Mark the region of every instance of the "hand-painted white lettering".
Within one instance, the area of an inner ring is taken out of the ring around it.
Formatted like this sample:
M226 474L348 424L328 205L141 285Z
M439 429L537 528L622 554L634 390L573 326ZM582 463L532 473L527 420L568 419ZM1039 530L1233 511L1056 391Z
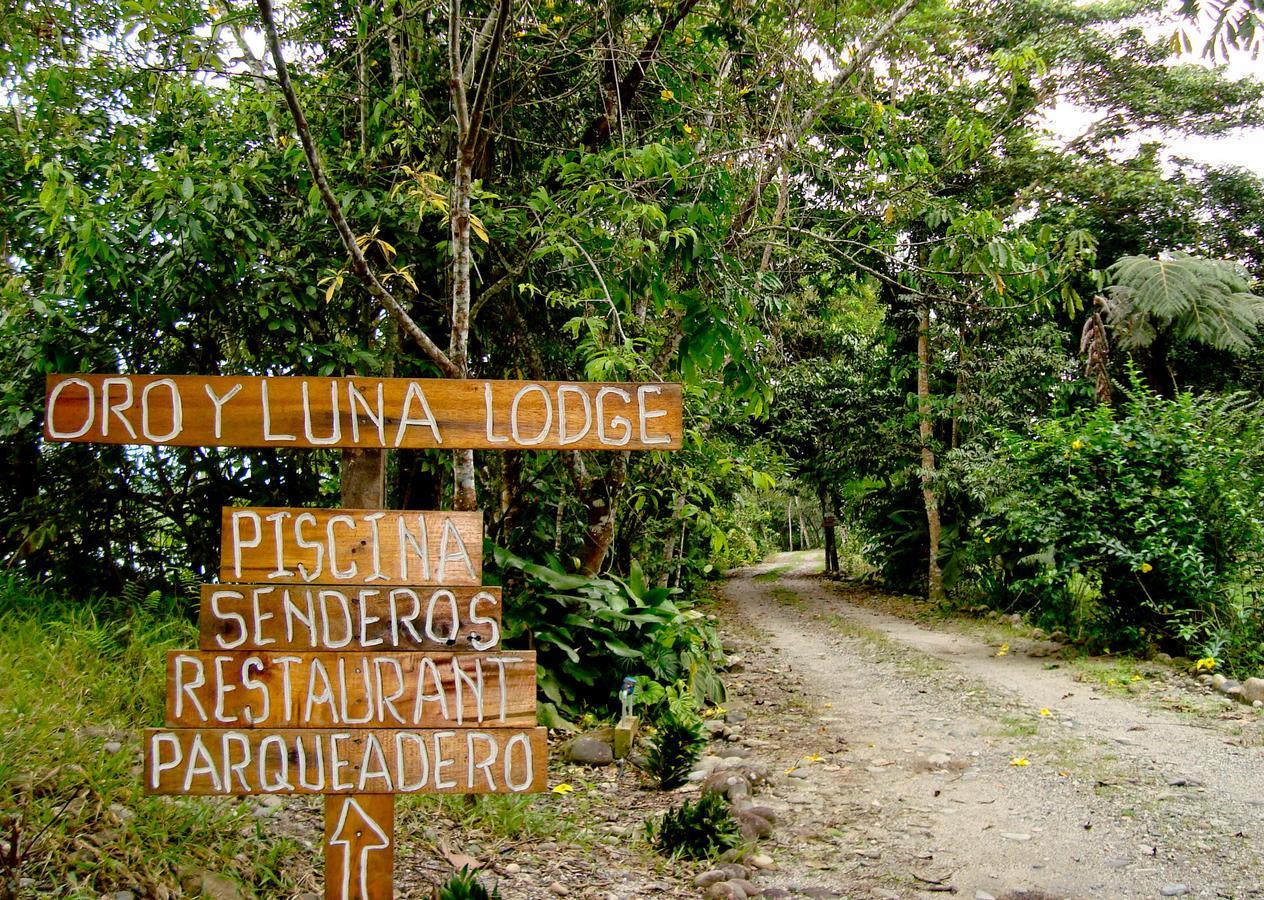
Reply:
M346 594L338 590L320 590L318 596L319 605L321 612L321 620L324 632L324 646L329 649L339 649L350 645L355 636L353 620L349 600ZM336 601L342 621L343 635L340 639L335 640L331 626L330 611L330 601Z
M386 513L380 511L362 517L370 526L371 536L369 540L373 570L365 579L366 583L377 580L387 580L388 576L381 571L381 537L379 532L378 521L385 517Z
M467 778L466 786L473 791L476 780L475 773L477 769L482 771L489 791L495 791L496 787L495 779L491 770L492 765L496 762L498 754L498 747L496 739L490 734L476 731L466 731ZM475 748L475 741L483 741L487 751L481 760L476 757Z
M252 607L252 623L256 646L265 646L276 643L276 639L264 637L263 622L275 618L273 613L264 611L264 605L259 602L263 595L273 593L273 588L259 588L252 591L251 597Z
M617 396L626 406L631 403L631 396L628 392L618 388L606 386L598 390L595 401L598 438L602 444L613 446L623 446L629 443L632 433L632 423L626 416L616 415L609 420L609 425L622 432L616 437L607 433L607 423L605 409L605 399L609 396Z
M397 520L400 569L400 580L409 580L409 556L410 548L420 561L421 569L418 579L422 584L430 581L430 575L427 526L425 516L420 514L417 516L418 530L417 536L409 531L405 517L401 515Z
M243 772L250 764L252 757L250 738L239 732L227 731L222 734L220 751L223 769L222 779L225 791L234 791L234 774L243 791L249 791L253 788ZM236 745L240 752L240 758L237 762L233 761L232 745Z
M439 583L445 583L447 579L447 563L452 562L463 563L469 578L473 579L477 578L472 561L467 551L463 540L456 526L451 519L445 518L443 522L437 568L437 578Z
M396 780L397 790L402 793L415 792L421 790L429 780L430 767L423 736L413 732L402 731L395 734L395 759L398 776ZM411 743L415 749L415 757L419 763L417 779L412 782L407 782L405 776L408 769L404 746L405 742ZM173 766L178 765L178 760Z
M455 736L457 732L451 731L437 731L432 733L432 742L433 752L431 766L433 773L433 784L436 790L446 790L456 787L457 783L455 780L443 780L442 771L445 767L455 766L455 758L443 756L444 741Z
M328 547L328 556L331 575L338 579L347 579L354 578L358 569L357 563L353 560L347 569L343 570L339 568L337 558L337 541L334 532L336 526L341 525L351 530L353 536L355 531L355 522L350 516L342 515L334 515L328 520L326 528Z
M348 733L336 733L329 736L330 766L330 787L336 791L345 791L353 788L353 784L349 782L344 782L340 780L341 775L340 770L349 767L350 762L342 758L340 754L339 741L351 741L352 735Z
M152 734L150 742L150 788L156 790L160 785L162 772L174 770L179 767L183 759L183 750L178 736L170 732L157 731ZM164 762L163 744L173 750L170 762Z
M212 386L204 383L204 390L213 405L213 435L216 440L222 438L222 411L224 405L243 389L243 384L237 383L222 396L216 395Z
M232 656L216 656L213 661L215 702L214 707L214 715L216 722L223 724L235 724L240 718L236 715L228 716L225 706L226 695L236 690L236 686L224 677L224 666L235 662Z
M183 430L182 407L182 397L178 386L174 380L165 378L148 383L141 393L141 432L147 439L156 443L168 442L179 436ZM151 427L151 415L150 394L157 388L167 388L170 398L170 424L169 431L163 434L155 434Z
M521 792L529 789L534 780L533 768L534 762L528 735L524 733L516 733L510 737L506 743L503 753L504 767L503 765L504 783L511 792ZM515 782L513 775L514 765L514 751L516 747L520 750L523 761L522 771L524 775L520 781Z
M486 438L489 443L496 444L508 443L509 437L502 435L494 434L494 412L492 386L490 382L484 382L485 428Z
M376 383L376 407L371 407L367 399L352 380L347 383L348 389L348 410L353 444L360 445L360 420L356 407L359 406L376 430L376 442L369 445L376 447L386 447L384 428L385 418L384 412L383 385L380 381Z
M297 440L296 435L277 432L272 431L272 412L269 393L268 380L265 378L260 381L261 401L263 417L263 438L265 442L288 442Z
M591 401L586 390L576 385L562 384L557 389L559 443L564 446L576 443L584 438L591 429L593 421L593 414ZM579 398L582 405L584 420L581 428L572 433L568 431L569 423L566 400L566 394L573 394Z
M372 732L368 732L364 745L363 755L360 765L360 773L356 790L363 792L367 789L369 782L375 779L381 781L380 792L390 794L393 790L392 780L383 749L376 735Z
M132 382L130 378L106 378L101 382L102 401L101 433L104 438L109 435L110 419L112 415L123 425L124 429L133 440L137 439L137 434L130 421L121 413L133 405L133 393ZM120 402L111 402L110 396L111 388L117 386L125 388L124 397Z
M260 547L263 538L262 519L258 513L249 509L233 511L230 522L231 541L234 569L234 577L241 578L242 574L242 550ZM254 537L249 542L243 539L241 531L241 522L249 521L253 525Z
M481 661L477 659L473 660L475 673L472 677L461 665L461 657L453 655L451 666L453 677L454 706L457 724L464 724L466 701L465 690L468 686L473 702L476 720L480 724L484 719L484 687Z
M480 591L471 598L469 605L469 626L476 627L482 625L489 625L489 634L487 638L474 638L471 643L472 649L479 651L490 649L498 643L500 635L500 629L499 622L493 617L484 616L479 614L479 605L488 604L494 607L498 605L497 596L485 591Z
M221 608L221 601L225 599L243 601L245 596L239 591L233 590L216 590L211 594L210 603L212 614L217 620L234 622L239 636L234 640L229 640L224 634L217 631L215 637L216 642L220 648L230 650L240 646L249 638L245 616L230 610L226 611Z
M278 735L268 735L260 742L258 756L258 777L261 790L268 793L290 792L294 791L294 785L289 782L289 757L283 736ZM275 749L274 762L270 765L269 749Z
M174 686L173 690L174 702L174 715L178 718L184 715L184 699L186 695L202 721L208 721L208 716L196 693L196 689L205 685L206 677L201 659L195 656L180 654L175 657L173 664ZM193 678L185 678L185 667L192 668Z
M251 656L244 661L241 668L243 689L249 691L257 691L261 697L258 711L253 704L246 706L243 710L243 718L247 724L266 723L270 715L270 696L266 683L256 679L251 675L252 670L261 673L265 671L266 667L262 659L256 656ZM502 683L502 707L504 700Z
M183 786L184 793L189 793L197 775L204 775L210 777L214 793L223 793L223 784L219 776L219 771L211 755L205 746L201 732L195 732L190 745L188 755Z
M273 522L274 537L275 567L268 575L269 579L290 577L295 573L291 570L286 568L284 564L284 555L285 545L283 529L285 519L291 517L292 513L288 510L279 510L265 517L266 521Z
M286 642L292 644L295 640L295 622L307 628L307 645L312 648L319 647L317 623L313 601L313 593L311 589L297 588L284 588L282 592L282 613L284 618L286 631ZM293 596L301 592L305 604L303 607L299 607ZM262 635L256 635L256 644L263 643Z
M651 395L661 395L662 389L660 385L649 384L637 386L639 436L641 443L648 445L665 444L671 444L671 436L664 434L658 434L651 436L647 431L647 422L652 419L667 417L667 409L647 409L647 398Z
M311 402L309 396L309 385L307 380L301 380L300 385L300 391L302 403L304 424L304 434L308 442L315 446L335 445L340 442L342 436L338 385L336 381L329 381L330 395L330 435L326 437L317 437L313 430Z
M546 439L552 426L553 414L551 399L546 391L542 386L535 384L528 384L517 391L511 403L510 416L511 433L518 444L529 446L541 443ZM523 435L520 428L522 413L520 408L523 400L529 393L539 393L543 403L543 423L536 435L529 437Z
M49 435L56 440L67 440L81 438L92 429L95 421L95 391L90 383L80 378L71 377L59 381L50 391L47 402L46 418ZM57 403L65 389L72 385L81 387L86 391L85 416L82 425L76 430L62 431L57 426Z
M348 659L342 656L337 660L337 667L341 723L345 725L365 725L372 721L374 713L374 698L369 668L368 658L361 656L358 660L352 659L348 667ZM348 683L353 676L358 676L358 680L352 691L348 693ZM357 715L351 707L359 707L362 711ZM347 673L350 666L351 672Z
M459 633L459 614L455 595L451 591L444 589L438 589L432 595L428 606L425 630L426 636L432 641L450 645L456 641ZM446 635L442 635L435 630L436 624L435 617L436 607L442 598L446 598L450 612L448 631Z
M411 426L427 426L431 429L435 443L441 445L442 440L437 423L430 408L423 390L417 382L411 381L408 386L397 428L394 446L398 448L402 443L407 428ZM419 418L411 413L414 402L419 403L422 414Z
M315 560L313 568L309 571L301 562L297 564L298 574L307 582L314 582L319 578L323 570L324 546L319 540L311 541L305 538L303 534L303 525L316 525L317 519L312 513L304 512L295 517L294 524L294 533L296 544L300 549L315 551Z

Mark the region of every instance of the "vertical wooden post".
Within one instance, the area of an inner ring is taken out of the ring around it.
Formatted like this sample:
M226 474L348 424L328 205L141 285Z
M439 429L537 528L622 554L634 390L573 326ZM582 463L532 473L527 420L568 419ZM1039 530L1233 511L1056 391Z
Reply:
M325 900L393 900L394 814L394 796L389 794L325 795L324 824ZM385 452L380 450L344 449L340 470L341 486L341 503L344 508L377 509L384 507L384 478Z

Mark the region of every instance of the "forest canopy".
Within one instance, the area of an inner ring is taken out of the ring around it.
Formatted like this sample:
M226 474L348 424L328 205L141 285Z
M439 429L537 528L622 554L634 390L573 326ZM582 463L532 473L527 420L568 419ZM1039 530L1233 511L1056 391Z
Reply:
M0 462L0 546L9 567L56 590L101 598L180 592L215 572L221 507L338 505L341 457L335 452L47 445L39 437L47 373L322 375L682 382L685 398L685 449L671 454L395 451L387 458L387 505L407 509L483 509L491 558L508 586L507 636L535 635L549 701L566 710L611 702L608 667L662 681L706 677L717 643L693 601L714 572L820 536L825 516L836 517L849 572L940 602L1014 609L1083 640L1261 661L1259 452L1264 184L1254 172L1178 159L1162 145L1183 136L1232 135L1264 123L1264 85L1228 76L1217 59L1252 40L1250 3L1212 34L1211 61L1173 37L1194 28L1158 0L934 0L768 3L679 0L325 3L19 1L0 22ZM1052 128L1071 107L1089 124L1073 137Z

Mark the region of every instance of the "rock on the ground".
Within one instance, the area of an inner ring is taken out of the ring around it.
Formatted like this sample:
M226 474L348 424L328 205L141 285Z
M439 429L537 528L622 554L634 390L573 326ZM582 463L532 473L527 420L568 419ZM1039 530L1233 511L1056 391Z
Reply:
M696 887L702 888L706 888L714 884L729 880L731 876L727 872L722 869L713 869L703 872L694 878L693 883Z
M756 869L770 869L774 867L774 861L772 857L766 854L757 854L750 857L748 861L751 866Z
M747 897L757 897L763 895L763 889L746 879L732 879L729 883L741 889Z
M702 791L704 795L714 793L720 794L732 801L748 796L752 787L743 775L734 771L718 771L713 773L705 779L702 785Z
M589 765L607 765L612 763L614 759L613 748L611 744L590 736L581 736L573 741L566 750L566 756L572 762Z
M704 896L708 900L746 900L746 895L740 888L730 882L725 881L710 885L705 891Z
M1250 703L1260 702L1264 702L1264 678L1256 678L1247 678L1242 684L1243 694L1245 700Z
M202 872L195 876L193 895L208 900L244 900L245 896L240 887L225 877L210 872Z
M770 835L774 829L768 820L748 809L734 809L732 813L740 827L742 837L748 841L753 841Z
M1166 897L1173 897L1182 896L1189 893L1189 889L1186 885L1173 883L1163 886L1160 892L1161 896Z

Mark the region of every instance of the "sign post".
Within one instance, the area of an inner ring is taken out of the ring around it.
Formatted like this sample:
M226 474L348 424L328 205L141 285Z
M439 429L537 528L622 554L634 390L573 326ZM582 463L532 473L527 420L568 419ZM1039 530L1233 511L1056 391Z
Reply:
M201 588L198 649L169 653L165 727L145 731L145 789L154 794L213 795L324 793L324 851L327 900L389 900L393 895L395 793L524 793L545 791L547 778L546 730L536 726L535 654L499 650L501 593L482 586L482 519L479 513L383 510L382 455L388 448L672 450L682 446L681 389L678 385L357 378L54 375L47 379L45 439L145 445L343 448L343 506L337 509L231 508L223 510L219 583Z

